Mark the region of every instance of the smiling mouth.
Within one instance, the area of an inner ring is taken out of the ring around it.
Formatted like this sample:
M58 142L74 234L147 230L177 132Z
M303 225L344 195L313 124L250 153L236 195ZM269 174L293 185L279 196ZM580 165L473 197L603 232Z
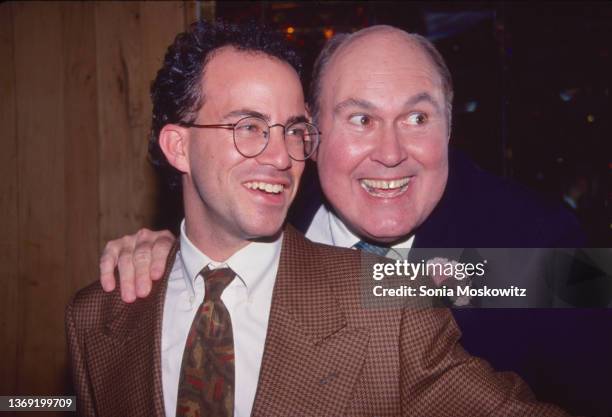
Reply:
M244 186L249 189L262 191L269 194L279 194L283 192L285 187L283 184L262 182L261 181L257 182L248 182L244 183Z
M404 194L408 188L409 183L412 177L404 177L391 180L373 179L364 178L359 180L361 187L371 196L382 198L392 198Z

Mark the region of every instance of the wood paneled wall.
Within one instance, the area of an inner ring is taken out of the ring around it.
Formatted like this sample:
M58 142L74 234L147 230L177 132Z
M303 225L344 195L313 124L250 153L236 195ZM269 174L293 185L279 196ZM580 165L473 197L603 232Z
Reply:
M64 309L72 294L79 288L97 279L98 258L104 242L151 223L155 208L155 178L146 158L151 111L148 89L166 49L176 34L195 18L194 4L187 2L12 2L0 4L0 133L0 395L19 394L60 394L66 392L68 377L64 330Z

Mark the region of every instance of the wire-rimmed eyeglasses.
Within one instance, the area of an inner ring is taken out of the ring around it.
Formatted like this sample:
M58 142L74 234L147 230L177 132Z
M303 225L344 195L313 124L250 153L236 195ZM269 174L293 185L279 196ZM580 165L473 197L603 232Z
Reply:
M237 151L243 156L247 158L252 158L261 154L266 148L268 144L270 136L270 129L274 127L282 127L284 131L284 135L287 151L290 158L297 161L304 161L313 155L319 143L320 132L316 126L308 122L302 121L293 122L286 126L279 123L269 126L266 120L256 116L249 116L241 119L235 123L221 124L199 124L184 122L179 122L178 124L185 127L202 128L219 128L233 130L234 145Z

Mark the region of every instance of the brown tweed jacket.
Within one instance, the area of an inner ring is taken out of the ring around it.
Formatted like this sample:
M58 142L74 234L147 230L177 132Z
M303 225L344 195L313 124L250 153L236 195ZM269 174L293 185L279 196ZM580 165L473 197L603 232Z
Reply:
M274 292L264 353L252 415L265 417L336 416L501 416L564 416L563 412L552 406L533 402L529 389L514 374L495 374L485 362L467 355L458 343L460 333L449 311L441 308L364 308L359 276L364 277L360 252L314 244L290 227L286 228ZM83 416L164 416L161 377L161 326L167 278L176 253L175 249L169 260L165 277L155 284L151 296L131 304L123 304L117 291L106 294L97 282L80 291L67 308L66 324L79 410Z

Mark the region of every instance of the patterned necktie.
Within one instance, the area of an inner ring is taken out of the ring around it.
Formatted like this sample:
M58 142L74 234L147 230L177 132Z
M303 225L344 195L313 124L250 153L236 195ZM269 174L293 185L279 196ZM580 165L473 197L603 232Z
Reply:
M403 260L407 257L400 251L389 247L375 245L364 241L360 241L352 246L354 248L380 256L385 257L396 260Z
M364 241L360 241L353 245L353 249L354 248L367 252L383 257L386 257L390 249L386 247L375 245Z
M224 290L234 278L235 274L230 268L210 269L206 266L201 273L205 282L205 297L197 312L189 332L182 360L177 402L177 417L201 417L233 417L235 380L234 359L234 348L231 319L229 313L220 297Z

